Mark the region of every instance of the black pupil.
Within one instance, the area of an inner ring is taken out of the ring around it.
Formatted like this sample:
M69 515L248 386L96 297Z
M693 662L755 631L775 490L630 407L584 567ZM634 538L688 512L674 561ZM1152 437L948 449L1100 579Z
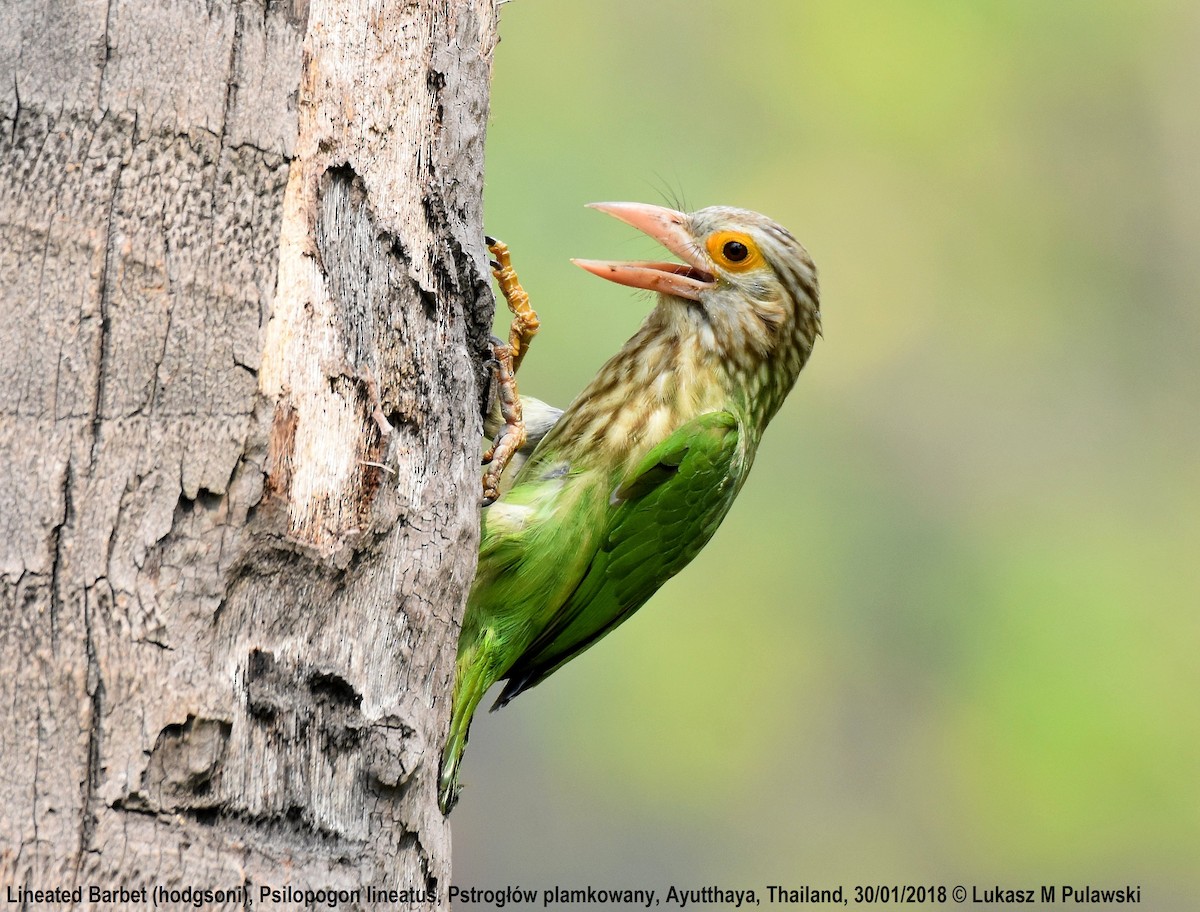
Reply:
M747 258L749 252L747 247L742 243L735 241L728 241L723 247L723 254L730 262L740 262Z

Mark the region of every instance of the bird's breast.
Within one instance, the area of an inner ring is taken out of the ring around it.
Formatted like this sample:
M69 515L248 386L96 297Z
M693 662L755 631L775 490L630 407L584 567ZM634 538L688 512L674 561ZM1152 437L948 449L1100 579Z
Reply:
M547 463L563 457L572 465L572 472L594 468L628 470L641 461L650 450L696 416L725 408L729 400L729 377L713 353L652 315L638 333L606 364L566 411L545 443L543 456Z

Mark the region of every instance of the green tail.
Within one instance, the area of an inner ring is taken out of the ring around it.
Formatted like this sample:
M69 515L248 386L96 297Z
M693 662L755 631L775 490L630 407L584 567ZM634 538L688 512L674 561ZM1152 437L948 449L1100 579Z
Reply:
M460 790L458 782L459 767L467 744L471 720L479 703L495 679L489 675L490 665L483 654L484 648L476 647L462 653L458 656L450 732L442 755L439 783L439 804L443 813L448 815L457 802Z

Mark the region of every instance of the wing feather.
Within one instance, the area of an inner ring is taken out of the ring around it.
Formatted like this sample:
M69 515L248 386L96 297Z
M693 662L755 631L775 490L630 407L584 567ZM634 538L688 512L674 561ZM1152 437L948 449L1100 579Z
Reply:
M638 609L659 587L691 561L711 537L729 509L745 475L739 424L732 414L723 411L707 413L687 422L651 451L614 490L604 534L580 582L536 640L522 654L507 673L508 682L496 705L500 706L536 684L605 635Z

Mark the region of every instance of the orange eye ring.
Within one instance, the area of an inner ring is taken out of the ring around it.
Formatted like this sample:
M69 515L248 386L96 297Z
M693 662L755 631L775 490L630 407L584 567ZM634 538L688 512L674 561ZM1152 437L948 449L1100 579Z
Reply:
M706 241L706 248L715 263L724 269L735 272L748 271L762 265L763 258L753 239L745 233L733 231L720 231L710 235Z

